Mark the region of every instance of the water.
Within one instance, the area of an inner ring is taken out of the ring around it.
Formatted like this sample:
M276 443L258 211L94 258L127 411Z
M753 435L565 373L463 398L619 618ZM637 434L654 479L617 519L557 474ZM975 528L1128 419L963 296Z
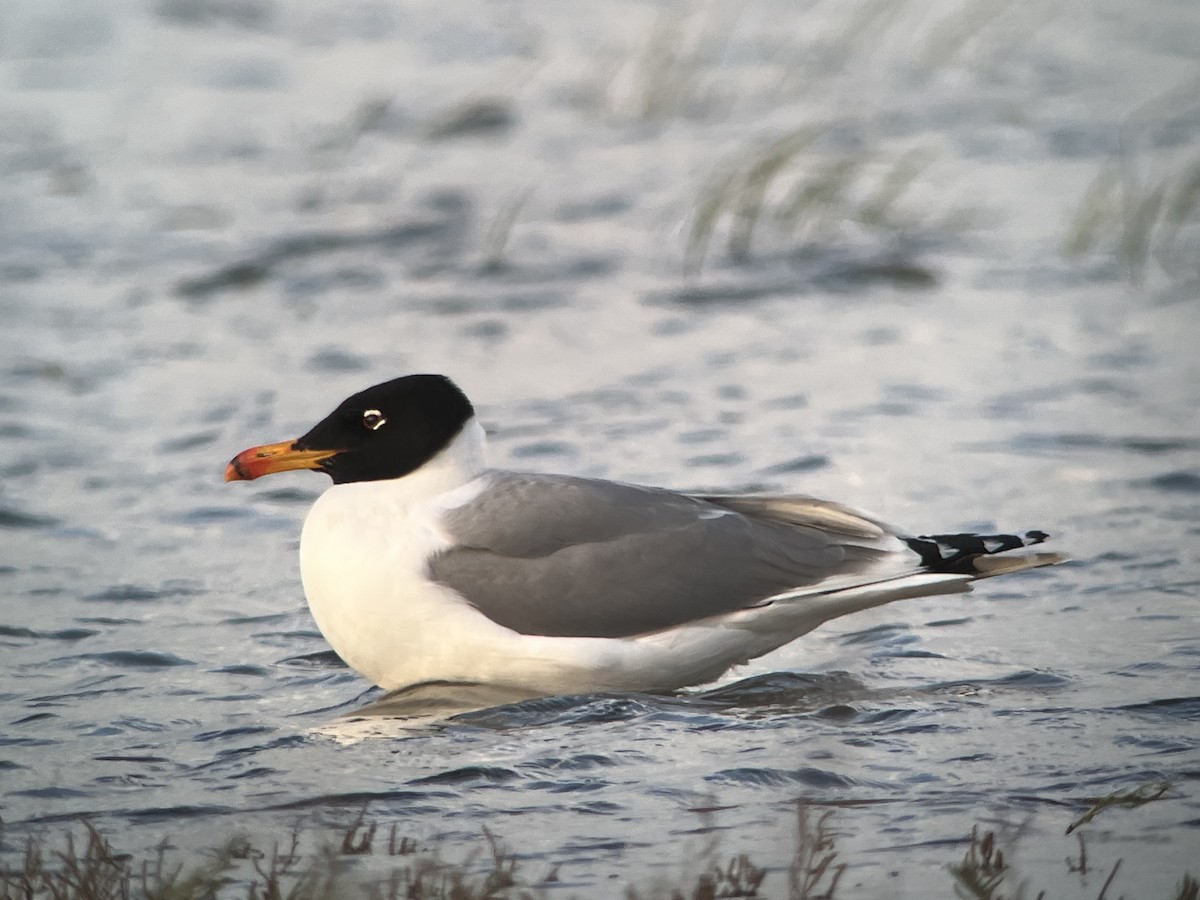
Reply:
M455 8L362 1L328 9L269 1L22 4L9 8L0 46L0 814L13 838L87 816L134 854L169 836L185 853L215 846L239 829L261 842L350 822L360 811L452 856L479 848L484 826L509 843L532 875L559 866L560 895L601 896L675 877L713 841L768 868L777 894L790 858L797 796L834 811L846 881L863 895L945 895L971 825L1024 827L1014 857L1040 887L1095 896L1107 868L1082 883L1062 862L1079 849L1062 831L1097 797L1163 780L1172 786L1156 803L1102 812L1084 831L1093 857L1124 860L1116 885L1131 896L1164 896L1200 851L1200 626L1200 389L1195 282L1165 250L1141 270L1100 247L1075 264L1058 252L1087 187L1131 134L1147 181L1196 148L1199 116L1182 86L1194 79L1200 22L1190 3L966 6L943 14L766 2L688 12L639 3ZM406 371L450 373L478 404L497 464L692 488L797 490L844 501L920 531L1043 527L1074 562L985 584L973 596L917 599L836 622L702 690L675 696L598 696L516 702L486 694L403 698L410 711L453 703L487 708L431 726L353 715L380 696L331 657L305 610L295 561L300 521L324 483L307 472L239 486L220 482L225 461L244 446L298 435L348 393ZM715 183L776 137L813 123L831 123L787 172L793 183L839 159L857 159L856 191L867 196L913 147L931 158L882 226L844 220L871 197L844 198L782 233L784 197L771 194L741 265L730 260L731 214L719 216L699 275L681 275L692 227Z

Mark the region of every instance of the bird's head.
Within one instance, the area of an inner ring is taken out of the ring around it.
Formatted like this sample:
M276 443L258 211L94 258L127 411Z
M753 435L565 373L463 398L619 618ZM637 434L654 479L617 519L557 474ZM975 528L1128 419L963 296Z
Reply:
M232 459L225 470L225 481L252 480L268 474L297 469L311 469L327 473L336 484L399 478L415 470L446 448L475 414L469 400L453 382L441 375L421 374L401 377L364 390L343 401L333 412L298 439L249 448Z

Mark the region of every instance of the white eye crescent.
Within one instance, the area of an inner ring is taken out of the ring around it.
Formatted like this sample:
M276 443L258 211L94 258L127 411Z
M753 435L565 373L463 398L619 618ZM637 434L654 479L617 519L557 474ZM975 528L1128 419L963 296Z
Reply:
M379 410L375 409L370 409L363 412L362 420L363 426L370 430L375 431L385 424L387 420Z

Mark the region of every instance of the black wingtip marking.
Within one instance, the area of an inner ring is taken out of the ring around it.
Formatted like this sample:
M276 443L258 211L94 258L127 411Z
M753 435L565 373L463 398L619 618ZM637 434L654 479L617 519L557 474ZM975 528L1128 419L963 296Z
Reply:
M1030 530L1021 535L1008 534L990 535L981 535L969 533L925 535L904 539L909 548L919 555L923 567L932 572L956 574L978 574L973 562L976 558L1018 549L1042 543L1049 538L1048 534L1039 530Z

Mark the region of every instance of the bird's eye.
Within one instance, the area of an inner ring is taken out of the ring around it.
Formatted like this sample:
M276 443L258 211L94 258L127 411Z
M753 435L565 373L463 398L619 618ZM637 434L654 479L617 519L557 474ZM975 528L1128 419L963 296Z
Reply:
M370 409L363 412L362 423L364 427L370 430L375 431L382 427L386 423L386 419L380 411L376 409Z

